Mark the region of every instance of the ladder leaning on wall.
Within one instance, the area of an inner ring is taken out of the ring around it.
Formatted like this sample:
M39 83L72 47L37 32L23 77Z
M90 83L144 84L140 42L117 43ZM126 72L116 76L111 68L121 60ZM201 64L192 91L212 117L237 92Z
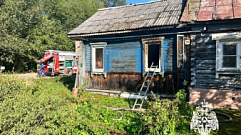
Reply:
M146 75L143 83L138 94L133 107L134 110L136 106L141 106L139 107L141 110L144 100L148 99L147 98L147 96L146 96L149 89L151 83L153 79L156 74L156 73L158 66L153 66L154 62L152 62L151 66ZM150 69L154 68L154 71L152 75L151 76ZM140 99L141 101L141 102L139 105L138 102ZM147 86L144 84L148 83ZM148 78L152 78L150 79L148 81ZM146 88L146 90L142 89L145 88Z

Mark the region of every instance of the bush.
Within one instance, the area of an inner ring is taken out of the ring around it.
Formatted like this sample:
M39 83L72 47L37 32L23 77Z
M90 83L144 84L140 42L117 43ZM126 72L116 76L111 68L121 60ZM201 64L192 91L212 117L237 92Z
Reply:
M112 118L115 118L119 116L118 112L110 111L104 108L100 108L100 107L75 97L71 95L71 91L68 90L67 86L58 81L59 77L55 79L30 79L28 80L15 78L8 75L0 76L0 134L6 135L11 134L123 134L127 132L121 131L112 126L111 122L113 122Z
M79 93L78 97L74 97L69 89L67 83L63 83L58 80L62 77L58 77L51 79L29 79L27 80L14 78L8 75L0 75L0 134L126 134L126 132L134 134L174 134L179 133L184 134L188 132L188 127L187 122L190 118L188 114L193 112L186 110L189 108L185 103L185 99L186 95L182 89L176 94L177 98L172 101L167 99L165 100L160 100L159 97L155 97L155 101L148 101L148 107L146 112L142 112L136 113L128 111L121 111L123 114L122 120L118 121L112 119L117 119L121 116L118 112L103 108L99 105L122 108L129 108L134 102L123 99L118 97L114 98L110 98L93 94L82 92ZM181 115L187 115L187 117L181 117Z
M0 103L0 134L69 134L73 132L84 132L80 127L82 120L82 118L76 110L76 106L72 105L66 100L63 98L59 98L59 95L54 94L51 90L47 89L44 84L43 79L35 80L29 80L19 79L5 75L0 77L0 86L1 84L0 95L1 98Z
M183 90L179 90L179 91L176 95L176 99L172 100L174 101L168 99L160 100L160 97L156 97L153 93L154 101L147 101L148 103L147 113L143 116L143 121L144 121L141 132L139 133L146 134L155 134L160 135L158 134L165 135L173 135L178 133L182 133L183 134L188 133L188 125L185 119L181 116L182 114L180 113L181 109L185 103L185 100L186 94Z

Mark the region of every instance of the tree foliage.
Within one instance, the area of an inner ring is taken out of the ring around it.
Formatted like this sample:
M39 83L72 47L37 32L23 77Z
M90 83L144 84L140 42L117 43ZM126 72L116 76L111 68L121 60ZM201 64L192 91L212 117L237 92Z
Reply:
M100 0L100 2L103 2L106 8L107 7L112 7L126 5L126 0Z
M66 33L79 25L88 18L92 15L100 8L104 8L104 2L97 0L16 0L0 0L0 59L4 64L7 70L25 71L30 69L34 69L37 61L39 59L43 56L45 50L63 50L74 51L74 41L66 37Z

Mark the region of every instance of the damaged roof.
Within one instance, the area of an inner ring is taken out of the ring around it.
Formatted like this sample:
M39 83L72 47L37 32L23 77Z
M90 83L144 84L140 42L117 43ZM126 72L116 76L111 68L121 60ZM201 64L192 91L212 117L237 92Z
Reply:
M219 20L236 19L241 18L241 0L188 0L183 15L181 19L181 21L185 22L198 21L202 21Z
M145 28L159 26L169 26L178 24L182 12L183 6L183 0L164 0L160 1L157 1L146 3L116 7L101 9L88 19L76 28L69 32L67 36L76 35L86 35L96 33L112 32L132 30L141 28Z

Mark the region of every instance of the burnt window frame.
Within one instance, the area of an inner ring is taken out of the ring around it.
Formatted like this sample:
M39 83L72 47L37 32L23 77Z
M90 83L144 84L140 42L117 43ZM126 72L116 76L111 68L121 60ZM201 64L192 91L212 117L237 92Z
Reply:
M164 62L165 64L164 59L164 41L165 37L161 36L162 37L156 37L146 38L142 38L143 52L143 57L144 61L143 64L144 68L142 76L143 74L143 76L149 71L153 72L154 70L154 68L148 68L148 49L149 45L150 45L156 42L160 42L159 47L160 51L159 49L159 66L156 72L157 73L163 76L164 76ZM152 41L153 40L155 41Z

